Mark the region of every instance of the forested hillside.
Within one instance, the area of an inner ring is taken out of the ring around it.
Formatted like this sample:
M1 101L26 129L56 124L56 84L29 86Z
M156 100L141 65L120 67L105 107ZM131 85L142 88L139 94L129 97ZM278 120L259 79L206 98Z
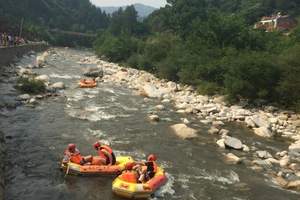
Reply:
M51 35L48 31L52 29L55 29L87 33L91 32L95 33L97 30L106 29L109 23L109 19L106 14L89 2L89 0L12 0L0 0L0 18L2 31L18 32L21 21L24 18L24 34L32 39L41 37L48 40L52 40L55 42L59 40L67 40L70 38L64 37L52 38L56 35Z
M193 85L202 93L213 94L226 94L229 100L237 101L246 99L255 104L268 103L289 107L293 109L300 109L300 79L300 58L300 28L291 31L288 37L279 32L268 32L253 29L254 24L260 17L280 12L291 15L296 17L300 15L300 1L296 0L168 0L168 5L150 15L144 23L140 24L134 19L136 16L133 11L131 17L123 18L124 12L120 11L112 17L109 29L101 34L95 44L95 49L100 56L104 55L110 60L153 72L163 78Z

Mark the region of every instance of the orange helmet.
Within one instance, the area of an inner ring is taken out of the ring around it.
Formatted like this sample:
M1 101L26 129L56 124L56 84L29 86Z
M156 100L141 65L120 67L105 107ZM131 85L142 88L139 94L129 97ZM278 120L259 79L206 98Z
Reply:
M93 144L95 145L93 145L96 150L98 150L99 149L101 145L99 141L95 143Z
M156 161L157 159L157 158L154 154L150 154L147 158L147 160L153 162L151 161Z
M68 149L70 152L74 152L76 148L76 145L72 143L70 144L68 144Z

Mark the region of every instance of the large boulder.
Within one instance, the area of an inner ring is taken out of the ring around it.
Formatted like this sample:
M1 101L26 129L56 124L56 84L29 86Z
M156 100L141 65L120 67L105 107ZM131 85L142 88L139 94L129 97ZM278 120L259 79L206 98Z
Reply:
M163 96L164 92L161 90L155 87L155 85L151 84L147 84L143 86L140 89L140 94L147 97L156 98L160 98Z
M274 136L274 133L269 130L269 129L265 127L262 127L258 128L254 128L254 133L259 136L269 138Z
M233 137L227 136L225 139L224 143L227 148L233 148L231 149L241 150L243 149L243 145L241 141L238 139Z
M197 133L198 131L192 128L191 128L184 124L176 124L169 127L172 129L176 135L183 139L188 139L197 137Z
M257 115L255 115L251 117L252 121L254 122L257 127L264 127L268 128L270 127L270 123L268 119L265 115L261 114Z
M96 68L89 68L84 72L84 76L95 78L99 77L102 78L104 74L102 69Z

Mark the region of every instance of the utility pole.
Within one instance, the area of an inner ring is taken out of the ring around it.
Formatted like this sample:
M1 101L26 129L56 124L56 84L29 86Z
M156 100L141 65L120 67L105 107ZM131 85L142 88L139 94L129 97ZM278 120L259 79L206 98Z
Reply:
M21 21L20 28L19 37L23 36L22 35L22 32L24 20L24 18L22 18Z

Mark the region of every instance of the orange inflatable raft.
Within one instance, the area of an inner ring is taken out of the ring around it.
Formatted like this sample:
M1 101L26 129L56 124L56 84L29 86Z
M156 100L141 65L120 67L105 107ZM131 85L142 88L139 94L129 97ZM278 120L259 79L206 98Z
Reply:
M167 178L163 169L157 166L157 170L155 174L151 179L144 183L137 183L136 179L136 175L135 172L131 171L125 171L114 180L112 185L112 189L114 193L125 198L140 199L150 198L153 193L167 182Z
M68 175L70 174L73 175L113 175L120 174L123 170L127 169L126 168L127 163L131 163L135 161L129 156L121 156L116 158L116 164L114 165L82 165L70 162L64 164L62 161L61 167L64 172Z
M97 82L93 80L89 80L83 79L81 81L80 79L79 86L82 88L93 88L97 86Z

